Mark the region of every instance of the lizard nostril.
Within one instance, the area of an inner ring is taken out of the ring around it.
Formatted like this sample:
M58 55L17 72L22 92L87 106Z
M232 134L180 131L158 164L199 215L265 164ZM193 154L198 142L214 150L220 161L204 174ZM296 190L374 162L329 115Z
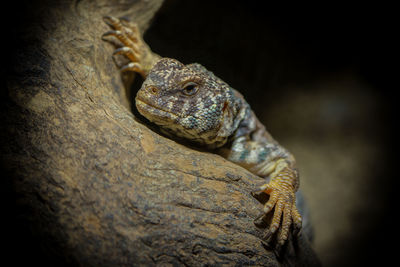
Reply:
M156 95L157 95L159 91L157 87L153 86L149 86L147 89L151 94Z

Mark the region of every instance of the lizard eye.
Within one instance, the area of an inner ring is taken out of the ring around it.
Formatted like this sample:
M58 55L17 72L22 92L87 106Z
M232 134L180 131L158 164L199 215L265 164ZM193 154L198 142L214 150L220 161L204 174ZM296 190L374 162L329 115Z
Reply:
M185 84L182 91L184 95L191 96L197 93L198 89L198 84L193 82L189 82Z

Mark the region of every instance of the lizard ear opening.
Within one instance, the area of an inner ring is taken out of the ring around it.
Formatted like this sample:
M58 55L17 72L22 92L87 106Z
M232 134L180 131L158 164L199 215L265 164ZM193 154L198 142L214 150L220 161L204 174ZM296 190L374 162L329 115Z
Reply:
M231 110L227 101L225 101L223 106L222 111L223 115L220 117L222 118L220 122L221 124L219 129L217 133L217 136L222 137L228 137L232 134L233 130L232 126L233 122L233 115Z
M224 105L222 109L222 112L225 113L225 109L226 110L228 106L228 102L226 101L225 100Z

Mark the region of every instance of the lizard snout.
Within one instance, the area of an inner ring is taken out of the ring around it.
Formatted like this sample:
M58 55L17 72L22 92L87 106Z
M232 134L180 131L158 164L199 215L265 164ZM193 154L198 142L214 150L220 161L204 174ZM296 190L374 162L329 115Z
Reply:
M153 95L157 95L159 94L159 90L156 86L152 85L148 85L150 86L147 86L144 88L146 92Z
M159 95L160 89L153 85L143 85L141 89L137 92L137 94L136 98L143 101L148 102L153 102L155 97L156 97Z

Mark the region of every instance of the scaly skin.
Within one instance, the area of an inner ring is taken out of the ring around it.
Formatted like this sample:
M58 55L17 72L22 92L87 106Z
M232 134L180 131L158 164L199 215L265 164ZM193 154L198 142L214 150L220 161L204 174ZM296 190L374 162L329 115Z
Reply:
M183 138L213 150L229 160L244 167L258 176L270 178L270 182L261 186L260 190L271 196L264 207L264 214L269 213L274 209L271 225L265 236L267 240L278 231L277 242L281 247L288 238L291 224L297 234L301 228L301 217L295 205L295 193L299 186L299 179L294 157L274 140L259 121L242 95L202 66L196 63L185 65L174 59L163 58L152 52L142 39L136 25L126 21L110 17L105 17L106 23L115 29L103 36L114 36L125 45L113 54L124 54L132 62L121 69L140 73L146 79L136 97L136 107L141 114L152 122L158 125L172 138Z

